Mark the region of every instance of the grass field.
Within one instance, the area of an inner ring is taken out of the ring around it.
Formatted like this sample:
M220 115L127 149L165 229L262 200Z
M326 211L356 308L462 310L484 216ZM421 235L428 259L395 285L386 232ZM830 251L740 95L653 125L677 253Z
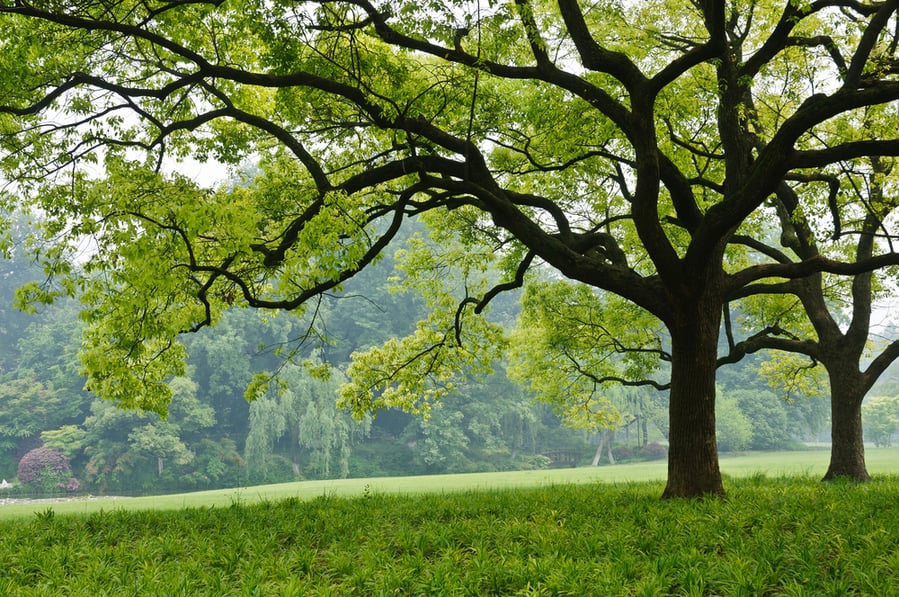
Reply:
M819 483L816 476L763 477L759 457L746 457L755 462L732 459L726 499L660 501L662 481L586 481L595 471L564 471L564 475L442 478L440 486L420 479L400 490L417 494L388 494L363 483L355 497L337 497L334 486L354 494L353 485L319 486L314 497L300 499L301 486L263 489L256 494L204 494L207 499L229 499L228 504L198 507L152 510L148 506L171 508L194 498L187 496L155 502L115 501L115 508L68 516L57 515L57 505L0 522L0 596L104 595L177 596L454 595L792 595L796 596L899 595L899 476L879 476L871 484ZM796 460L771 457L773 465L802 465ZM294 493L294 497L274 500L280 491ZM649 474L649 470L638 466L631 474ZM251 504L267 491L271 497Z
M623 465L490 473L312 481L167 495L130 498L75 498L69 501L50 504L56 514L87 513L117 509L162 510L209 506L226 506L235 502L248 503L289 498L309 499L322 496L358 496L367 493L392 494L412 494L474 490L542 487L555 485L660 481L665 480L667 464L663 461ZM765 452L721 455L722 474L737 478L756 475L821 477L826 470L830 454L827 450ZM899 475L899 447L891 448L867 448L866 453L869 472L875 475ZM30 515L48 509L48 503L31 503L0 506L0 521Z

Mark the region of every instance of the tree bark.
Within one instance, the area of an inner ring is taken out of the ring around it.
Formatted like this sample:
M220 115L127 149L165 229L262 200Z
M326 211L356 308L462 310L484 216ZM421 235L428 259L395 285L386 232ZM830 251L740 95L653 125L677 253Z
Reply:
M668 480L662 498L684 497L689 498L724 494L719 466L715 430L715 378L720 310L698 306L690 315L680 318L681 325L669 327L672 338L671 382L669 398L669 426Z
M598 445L593 458L591 465L595 467L598 466L602 456L602 451L604 447L605 443L605 436L601 431L599 434Z
M869 481L870 476L866 468L863 437L861 406L865 392L856 390L857 385L839 375L831 375L831 385L832 439L830 463L823 480L827 481L839 478L847 478L858 481Z

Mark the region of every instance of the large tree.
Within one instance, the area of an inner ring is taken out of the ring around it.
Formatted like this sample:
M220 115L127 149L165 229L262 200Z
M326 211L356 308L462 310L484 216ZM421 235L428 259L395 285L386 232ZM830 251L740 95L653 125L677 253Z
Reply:
M415 409L445 393L451 369L496 356L474 348L496 334L475 316L498 291L521 283L532 264L546 263L566 277L618 295L660 318L671 335L669 497L723 492L715 442L715 371L722 306L740 287L772 277L798 278L820 271L856 273L897 261L888 253L845 265L821 256L738 267L730 264L729 245L745 220L786 183L802 205L821 201L802 174L861 155L899 155L895 131L880 138L855 128L854 112L877 104L893 111L898 97L895 1L836 0L730 3L719 0L580 3L576 0L495 2L328 0L284 2L86 2L75 4L17 2L0 5L0 129L4 170L49 217L46 232L56 240L41 253L51 274L66 276L71 266L58 259L62 246L90 237L96 243L85 263L89 328L84 359L94 391L122 402L164 409L168 391L161 378L178 371L184 358L175 334L215 323L226 305L299 310L374 261L408 217L425 213L444 241L456 236L472 248L448 253L467 275L477 273L476 259L501 258L510 277L493 288L464 279L449 293L440 288L438 256L409 261L419 288L435 291L431 315L410 337L364 355L344 399L360 411L392 403ZM173 160L186 157L230 163L258 159L260 176L246 185L211 191L173 172Z

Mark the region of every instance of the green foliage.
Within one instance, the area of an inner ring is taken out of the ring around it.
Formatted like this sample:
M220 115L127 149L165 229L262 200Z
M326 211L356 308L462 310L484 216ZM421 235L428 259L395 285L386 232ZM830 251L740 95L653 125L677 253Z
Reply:
M750 422L752 433L752 437L749 448L756 450L774 450L788 448L791 444L790 428L785 404L771 392L762 392L746 389L748 390L731 390L727 394L736 401L740 410Z
M175 378L170 382L174 398L167 418L163 420L155 413L124 410L104 401L96 400L91 404L91 414L79 425L69 425L43 432L41 436L46 444L65 451L83 471L83 479L89 489L101 492L111 491L126 492L181 488L203 488L234 478L233 469L238 466L239 458L232 440L225 438L210 440L204 436L215 424L215 414L212 408L198 400L196 393L197 385L185 378Z
M658 321L647 313L610 295L600 294L586 285L555 281L531 283L521 298L522 310L512 342L510 375L534 392L536 399L553 407L568 427L590 431L618 428L630 417L628 406L613 385L622 381L645 381L657 372L662 351Z
M355 422L347 413L339 411L335 405L341 374L332 370L328 380L315 378L305 367L289 364L282 369L278 379L279 385L254 401L250 408L249 432L247 439L245 456L251 479L261 481L284 480L272 470L272 457L279 463L286 457L301 475L312 478L346 477L349 472L349 460L352 444L365 436L370 428L370 421Z
M826 371L808 358L800 354L774 352L770 358L762 362L759 368L759 373L780 396L787 400L800 400L806 396L812 396L820 394L823 388L827 388Z
M0 384L0 438L26 438L38 435L45 425L68 419L72 415L65 410L68 405L58 394L49 390L34 378L22 377Z
M423 297L427 315L417 323L414 331L405 337L387 339L383 344L352 355L352 362L346 371L349 382L341 386L339 405L352 411L357 418L384 408L395 408L427 417L432 405L441 401L469 377L481 378L490 374L505 345L504 330L465 301L486 291L490 285L490 268L496 257L487 251L475 252L463 237L460 241L453 226L444 228L431 221L431 238L445 243L438 248L418 235L411 237L404 248L397 251L397 268L402 274L396 281L396 291L415 292Z
M56 429L41 432L41 440L45 447L56 450L71 458L81 453L85 447L85 443L88 435L86 430L77 425L65 425Z
M26 518L0 522L0 559L4 570L0 590L8 595L131 593L152 589L165 594L256 594L321 595L339 593L388 594L702 594L889 595L898 592L895 549L899 528L892 514L898 480L884 477L867 486L843 483L823 485L806 478L767 478L759 476L728 482L731 500L657 500L657 483L608 485L594 484L513 490L474 490L449 494L391 496L372 491L353 499L330 496L246 504L238 500L222 507L202 507L160 512L113 509L78 515L61 515L48 508Z
M802 375L813 373L816 378L811 384L808 380L793 385L794 393L789 397L781 393L784 388L780 381L771 379L771 373L784 374L788 371L789 363L803 367L809 364L807 360L781 360L786 354L771 353L750 355L741 360L739 364L720 368L717 377L723 393L737 399L741 412L749 416L754 426L758 423L762 436L770 439L754 438L768 442L764 445L778 445L783 448L791 447L795 441L819 442L823 440L825 435L830 429L830 397L826 381L819 375L824 372L819 368L809 372L804 369L792 372ZM767 419L769 410L772 418Z
M31 320L28 315L15 308L15 290L21 285L42 279L40 268L33 263L28 254L26 241L30 228L28 217L19 212L5 213L4 204L13 198L5 193L0 193L0 257L0 279L3 283L0 287L0 373L6 373L14 369L18 358L18 342Z
M373 437L355 437L350 452L334 448L326 463L312 456L316 449L293 441L287 432L271 446L262 472L253 443L265 434L257 433L248 445L251 405L243 397L254 370L277 374L284 359L309 360L313 348L300 342L309 335L326 334L332 339L314 352L336 367L330 383L338 382L352 350L380 345L387 337L410 333L425 305L410 292L391 292L395 260L387 259L346 283L346 296L323 298L313 318L232 308L225 311L215 329L205 329L182 339L189 354L187 376L170 381L175 394L165 421L151 413L131 413L100 402L82 389L84 382L77 359L82 328L75 301L58 301L33 316L28 326L10 328L10 342L19 347L3 364L10 371L0 379L0 389L7 390L0 418L9 433L28 427L26 436L2 435L4 477L13 479L20 455L39 440L69 457L76 476L85 480L85 489L92 492L131 493L195 489L296 479L295 462L305 477L322 477L321 466L329 466L331 476L379 476L452 471L533 469L537 452L553 448L589 449L579 433L559 428L559 420L506 378L501 362L494 363L495 373L481 380L461 377L435 414L460 421L458 428L438 433L439 420L422 424L401 412L382 413L372 426ZM518 315L514 297L496 297L490 319L506 326ZM333 408L334 397L320 396L322 427L345 416ZM256 426L278 425L281 415L257 417ZM282 369L281 382L296 374L294 368ZM347 419L353 433L365 430ZM279 403L259 401L258 409Z
M754 432L751 421L741 410L737 399L728 395L719 395L716 401L716 434L719 451L738 451L747 449L751 446Z
M888 447L892 445L893 436L899 431L899 396L875 396L866 400L863 406L864 428L866 437L880 447Z

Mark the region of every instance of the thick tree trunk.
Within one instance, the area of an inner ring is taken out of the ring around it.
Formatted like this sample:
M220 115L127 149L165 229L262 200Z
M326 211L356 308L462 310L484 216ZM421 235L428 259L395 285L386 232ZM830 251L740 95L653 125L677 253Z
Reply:
M838 478L848 478L858 481L869 481L870 476L866 469L863 438L861 407L864 393L855 390L855 384L838 376L831 376L832 441L830 465L823 479L826 481Z
M685 324L670 330L672 335L671 385L669 397L669 426L668 481L662 498L689 497L724 494L719 466L715 430L715 381L719 316L718 311L697 309Z

